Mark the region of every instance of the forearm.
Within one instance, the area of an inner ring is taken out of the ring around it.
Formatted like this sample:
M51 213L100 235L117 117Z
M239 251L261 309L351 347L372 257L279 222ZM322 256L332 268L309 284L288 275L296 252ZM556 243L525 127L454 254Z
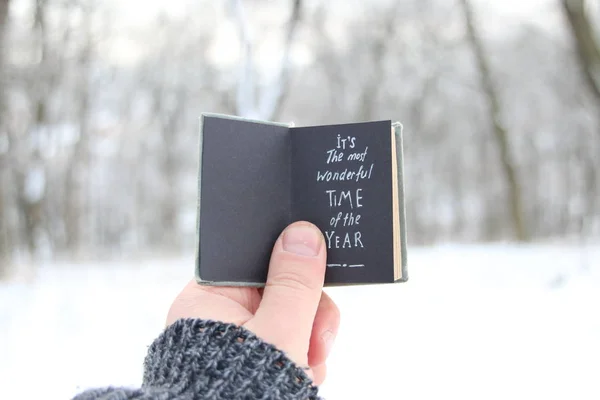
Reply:
M261 340L248 330L229 324L199 320L186 319L178 321L166 329L154 342L150 347L144 365L144 377L142 389L112 388L90 390L77 396L75 400L98 400L111 398L128 399L168 400L193 399L317 399L317 389L307 377L303 370L298 367L282 352Z

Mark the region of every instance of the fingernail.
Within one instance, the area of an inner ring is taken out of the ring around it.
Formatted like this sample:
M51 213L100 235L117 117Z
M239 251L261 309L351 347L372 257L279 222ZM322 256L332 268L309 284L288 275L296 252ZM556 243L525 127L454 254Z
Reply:
M325 331L321 336L321 338L324 342L326 355L328 356L330 352L334 342L335 338L335 336L332 331Z
M297 226L292 226L285 231L282 240L282 245L284 250L288 252L304 256L318 256L322 242L322 238L320 232L312 226L299 225Z

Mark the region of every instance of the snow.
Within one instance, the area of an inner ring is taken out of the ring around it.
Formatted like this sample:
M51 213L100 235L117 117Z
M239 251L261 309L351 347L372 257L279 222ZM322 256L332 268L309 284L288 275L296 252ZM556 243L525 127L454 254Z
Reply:
M321 393L330 399L429 399L450 398L473 399L599 399L600 392L600 246L540 245L522 246L500 244L481 246L458 245L410 249L410 281L405 284L332 288L327 289L342 310L342 324L328 367L330 373ZM134 260L124 263L55 264L40 267L35 281L15 281L0 285L0 398L23 399L66 399L85 388L106 385L140 385L142 361L147 347L161 330L170 302L193 275L193 258Z

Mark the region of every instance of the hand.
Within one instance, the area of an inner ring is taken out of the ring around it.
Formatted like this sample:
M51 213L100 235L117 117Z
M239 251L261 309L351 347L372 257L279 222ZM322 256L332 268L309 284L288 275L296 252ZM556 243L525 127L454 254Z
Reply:
M198 285L195 281L190 282L176 298L168 314L167 321L168 326L180 318L200 318L232 323L246 328L286 353L291 360L301 367L309 367L307 373L318 386L324 381L326 373L326 360L339 326L339 310L330 297L322 291L326 265L326 248L324 239L318 227L306 222L296 222L286 228L275 243L271 257L266 285L264 289L241 287L215 287Z

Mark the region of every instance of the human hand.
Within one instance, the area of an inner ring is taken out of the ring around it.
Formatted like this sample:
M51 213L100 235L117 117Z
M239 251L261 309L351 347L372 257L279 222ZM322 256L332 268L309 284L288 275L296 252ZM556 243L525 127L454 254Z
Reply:
M296 222L285 229L275 243L270 262L266 287L262 289L243 287L223 287L201 286L194 281L190 282L176 298L169 311L167 319L167 326L181 318L199 318L232 323L246 328L286 353L291 360L301 367L309 367L307 373L316 385L320 385L326 377L326 360L332 345L339 326L340 316L338 308L330 297L322 291L326 265L326 248L323 236L317 227L307 222Z

